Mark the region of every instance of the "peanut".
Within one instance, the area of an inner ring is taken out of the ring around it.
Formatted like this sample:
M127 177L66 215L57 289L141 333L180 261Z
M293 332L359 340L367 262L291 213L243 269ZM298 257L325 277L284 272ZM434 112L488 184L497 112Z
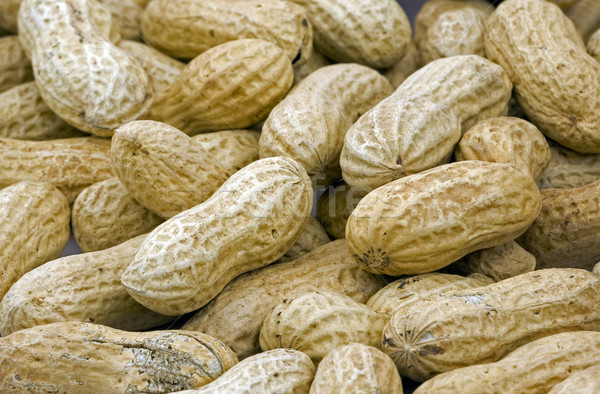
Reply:
M83 190L75 200L72 210L72 225L74 238L83 252L92 252L107 249L120 244L137 236L149 232L164 221L162 218L141 206L134 198L129 195L126 189L116 176L94 184Z
M328 58L341 63L359 63L375 68L383 68L388 67L398 61L406 54L411 37L411 30L410 23L403 10L395 0L380 0L375 2L370 0L357 0L350 2L341 2L334 0L290 0L306 9L314 30L314 40L316 48Z
M329 393L372 393L403 394L401 379L393 361L379 349L361 344L353 343L335 349L328 353L320 363L310 390L310 394Z
M372 311L364 305L356 302L352 298L333 292L311 292L302 294L286 299L281 303L273 308L264 321L260 333L260 346L263 351L279 348L291 348L300 350L308 355L317 364L329 352L339 346L356 342L372 346L380 346L381 334L386 321L385 316Z
M590 184L600 179L600 155L596 154L582 154L572 151L557 144L550 142L551 159L547 167L542 173L538 183L539 189L558 188L579 188Z
M586 48L588 52L595 60L600 62L600 30L596 30L590 37L587 43Z
M434 393L454 393L458 392L468 394L481 393L484 386L486 392L496 392L547 393L553 386L567 378L569 374L584 370L600 362L600 333L596 332L585 331L562 333L536 340L517 349L498 362L480 365L475 365L442 374L426 382L416 390L414 394ZM567 393L583 393L583 387L577 386L575 390Z
M298 85L272 110L263 126L260 141L259 150L261 158L277 156L284 156L292 158L302 164L313 181L314 187L329 185L332 180L340 179L339 156L342 149L345 133L360 116L393 92L392 88L386 79L376 71L364 66L353 64L340 64L320 68L306 78Z
M202 146L208 153L211 157L212 156L225 170L229 177L242 168L259 159L259 143L260 133L250 130L226 130L216 132L199 134L192 137L192 140Z
M22 47L18 36L10 36L0 38L0 92L3 92L11 88L33 80L33 72L31 67L31 63Z
M6 392L34 391L78 393L103 392L108 388L115 392L140 392L163 393L200 387L213 381L238 362L235 354L218 340L205 334L178 330L167 330L148 332L127 332L95 324L72 322L61 322L31 328L19 331L0 339L0 388Z
M236 276L272 263L283 255L298 239L309 216L312 203L313 193L308 176L302 167L293 160L285 158L272 158L257 161L245 167L232 176L205 202L174 217L153 230L145 240L136 256L122 276L122 282L135 300L154 311L168 315L177 315L195 310L205 305L221 291Z
M109 249L97 252L74 255L50 261L26 273L7 292L0 303L0 333L4 336L16 331L32 327L56 322L69 321L91 322L129 331L144 330L170 322L173 318L157 314L143 307L130 297L120 282L120 276L137 252L146 235L142 235Z
M462 137L455 152L456 161L469 160L478 160L511 164L531 175L534 180L538 180L542 172L548 165L551 159L551 153L545 138L541 132L532 124L524 120L512 117L498 117L484 120L471 127Z
M524 248L535 256L537 261L537 269L545 268L568 267L590 269L600 260L600 245L597 240L600 229L600 213L598 209L598 193L600 193L600 181L576 189L546 189L541 191L542 201L541 213L518 241Z
M595 92L600 88L600 64L587 54L584 44L572 23L556 5L542 0L513 0L500 4L489 20L485 36L485 47L488 58L502 66L514 83L515 95L520 105L532 122L547 136L564 146L581 153L600 153L600 135L597 131L597 126L600 122L600 100Z
M29 181L22 181L0 190L0 287L0 298L2 298L12 285L25 273L42 264L59 256L67 243L70 235L70 229L69 224L70 212L67 200L57 189L48 183Z
M406 177L374 190L361 200L350 216L346 228L346 236L350 250L360 266L369 272L394 275L425 273L437 270L476 250L501 245L521 235L537 217L541 207L540 194L535 183L531 177L510 165L477 161L465 161L440 166L416 175Z
M114 129L127 122L146 115L153 100L153 90L146 72L133 58L110 42L107 38L112 30L112 17L109 10L96 0L24 0L19 15L19 29L21 42L25 50L30 54L36 82L44 102L59 116L78 129L102 136L111 136Z
M209 198L225 181L228 175L224 168L199 144L195 143L190 137L177 129L164 123L153 121L133 121L122 126L116 130L112 139L111 152L112 162L122 183L133 198L146 208L164 218L168 218L197 205Z
M260 39L271 43L281 48L292 63L302 62L310 56L312 49L312 29L304 9L290 2L279 0L205 0L201 1L185 0L154 0L145 10L142 22L142 29L144 36L153 46L174 57L191 59L213 47L235 40L244 39Z
M597 330L600 320L600 312L597 307L600 297L600 278L584 269L548 269L531 272L480 288L456 291L418 301L405 310L397 309L383 332L382 349L394 359L401 375L421 382L439 373L471 365L496 361L518 347L542 337L566 331Z
M260 352L259 333L264 320L272 308L285 299L301 293L313 291L331 291L346 295L358 302L364 303L378 290L383 286L383 282L376 276L359 269L349 252L345 240L338 240L322 246L293 261L275 264L242 275L232 281L208 304L197 312L183 327L187 330L198 331L217 336L233 349L241 359Z
M282 50L275 45L262 40L246 39L229 42L213 47L195 58L183 70L179 78L171 85L157 94L148 118L167 123L181 130L187 134L236 128L244 128L263 121L275 105L284 98L293 83L293 70L290 61Z
M71 204L80 192L91 184L114 176L109 156L110 140L90 137L82 137L45 141L21 141L9 139L0 139L0 189L22 180L37 180L51 183L65 195Z
M564 380L552 388L547 394L568 394L576 392L580 394L593 394L600 391L600 365L593 365L585 369L580 370L571 374Z
M345 238L345 231L348 218L358 203L366 194L352 189L345 183L341 182L336 185L330 186L320 198L317 203L317 218L323 225L330 236L335 239L340 239Z
M476 123L484 119L505 114L511 93L512 85L502 67L476 55L466 55L439 59L430 63L410 76L391 96L385 99L365 114L347 131L340 161L345 182L355 189L367 192L401 177L423 171L447 161L450 157L463 132Z
M584 42L588 42L589 38L600 26L600 3L596 0L579 0L579 1L565 10L565 14L572 20L576 29L582 37Z

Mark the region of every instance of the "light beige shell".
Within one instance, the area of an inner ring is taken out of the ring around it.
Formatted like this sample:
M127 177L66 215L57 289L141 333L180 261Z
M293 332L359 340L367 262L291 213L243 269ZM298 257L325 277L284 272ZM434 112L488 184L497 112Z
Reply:
M439 59L430 63L413 74L390 96L365 114L348 130L341 155L340 162L345 182L355 189L369 191L404 176L417 173L435 166L448 160L463 132L479 121L487 118L506 114L512 86L504 70L499 66L475 54Z
M130 195L117 177L114 177L94 184L83 190L76 199L72 208L72 226L74 238L83 252L93 252L109 248L118 245L139 235L147 233L163 222L162 218L143 207Z
M50 261L26 273L13 285L0 302L0 332L3 337L16 331L53 322L72 321L91 322L129 331L146 330L172 321L174 318L157 314L143 307L130 297L120 282L120 276L137 252L146 235L142 235L112 248L97 252L73 255Z
M311 178L315 189L328 186L332 181L340 178L339 155L342 149L346 132L360 116L393 92L391 85L383 76L373 69L356 64L339 64L320 68L306 78L298 85L272 110L263 126L260 140L259 151L261 158L277 156L284 156L292 158L302 164Z
M17 31L17 21L19 8L22 0L2 0L0 3L0 27L11 32L16 33Z
M517 349L498 362L480 365L474 365L442 374L424 383L416 390L415 394L437 393L442 394L451 394L459 392L466 394L480 394L485 386L485 392L504 393L510 392L518 393L545 394L555 385L573 373L574 374L600 362L600 333L588 331L561 333L536 340ZM581 394L585 393L584 386L577 386L571 391L565 391L570 394L576 393Z
M539 189L556 188L579 188L590 184L600 179L600 154L581 154L570 150L550 141L549 145L551 153L551 158L548 166L542 173L538 183Z
M597 306L600 301L600 278L586 270L565 268L534 271L483 287L453 292L420 300L406 309L402 308L397 309L383 331L382 350L394 359L401 375L421 382L439 373L471 365L496 361L518 347L542 337L566 331L597 330L600 322L600 311Z
M172 58L143 43L129 40L121 40L118 45L119 48L125 51L136 59L146 72L150 76L154 91L158 92L166 88L178 79L185 65L183 62Z
M493 283L493 280L485 276L477 274L466 277L455 275L433 272L435 273L422 274L400 279L390 283L380 290L370 298L366 305L374 311L391 317L395 309L402 307L406 308L418 300L423 299L435 294L439 294L456 290L465 290L485 286Z
M567 16L572 20L576 29L582 37L584 42L588 42L589 38L600 26L600 3L596 0L579 0L579 1L564 11Z
M252 130L227 130L215 132L198 134L192 137L192 140L202 146L226 172L230 176L242 168L259 159L259 143L260 133Z
M18 36L14 35L0 38L0 92L3 92L11 88L33 80L33 73L30 61L22 47Z
M143 116L148 112L153 99L153 91L147 74L135 59L114 45L101 33L102 29L111 30L112 17L109 10L95 0L24 0L19 15L19 29L21 42L26 51L30 53L36 83L45 102L57 115L76 128L101 136L111 136L114 129L127 122Z
M235 40L244 39L260 39L271 43L281 48L292 63L303 62L312 54L312 27L308 20L306 10L290 2L279 0L206 0L201 1L187 0L154 0L145 10L142 22L142 30L145 38L153 46L174 57L191 59L213 47Z
M491 278L495 281L499 281L535 270L536 266L536 258L513 240L504 244L491 248L481 250L468 254L465 258L451 266L466 274L479 273Z
M354 190L343 182L339 182L338 184L329 186L319 199L317 203L317 218L322 223L330 237L337 239L345 238L346 223L350 215L359 202L367 193Z
M296 85L302 80L312 73L318 69L326 66L330 64L329 60L322 55L321 53L314 49L313 50L309 58L305 62L301 63L296 63L293 65L294 75L294 85Z
M540 194L535 183L531 177L508 164L493 163L478 161L463 161L440 166L422 173L406 177L374 190L361 200L350 216L346 228L346 236L351 252L361 267L370 272L392 275L413 274L431 272L446 266L473 251L503 244L521 235L537 217L541 206Z
M112 139L111 150L111 159L119 178L131 196L147 209L165 218L172 217L205 201L227 180L229 174L225 170L201 145L196 143L187 135L174 127L164 123L153 121L132 121L117 129Z
M195 314L183 327L187 330L198 331L217 336L235 351L241 359L260 352L259 341L259 333L264 320L272 308L287 298L302 293L312 291L331 291L346 295L358 302L364 303L385 284L379 277L361 270L356 264L349 252L345 240L338 240L322 246L293 261L271 265L242 275L230 282L217 297Z
M267 393L297 394L308 393L315 373L315 366L308 356L299 351L291 349L275 349L247 358L234 366L215 381L197 390L190 390L178 392L175 394L204 394L213 393L244 394Z
M0 138L6 138L28 140L45 140L78 137L87 135L71 126L60 118L45 104L40 95L39 91L35 82L28 82L17 86L16 86L0 94Z
M546 189L541 191L542 201L542 206L540 214L519 240L520 244L535 256L537 261L537 269L545 268L568 267L590 269L600 260L600 244L597 239L600 234L600 212L598 208L600 197L600 180L589 185L575 189Z
M323 54L334 61L342 63L359 63L375 68L383 68L388 67L398 61L406 54L411 38L411 30L410 23L405 13L395 0L355 0L351 2L342 2L335 0L291 0L295 3L306 8L310 20L314 29L314 42L317 49Z
M286 299L281 303L275 306L264 320L259 339L260 346L263 351L279 348L290 348L300 350L308 355L315 363L319 363L324 356L332 350L339 346L355 342L378 347L380 343L382 331L386 321L386 317L371 310L363 304L358 303L348 296L332 292L310 292L297 295Z
M195 310L205 305L219 293L236 276L272 263L283 255L297 241L310 214L313 196L310 180L301 166L293 160L286 158L270 158L256 161L234 174L207 201L172 218L152 231L144 242L135 258L122 276L122 282L134 299L152 310L168 315L177 315Z
M572 23L557 6L543 0L513 0L501 4L490 18L485 38L486 55L493 61L501 65L514 83L515 95L520 105L532 122L547 136L569 148L582 153L600 153L600 133L596 127L600 122L600 98L596 93L600 88L600 64L587 54L584 44Z
M19 331L0 339L0 389L4 392L38 391L43 392L94 393L105 392L109 387L112 392L169 392L200 387L213 381L238 362L235 354L217 339L201 333L178 330L167 330L147 332L133 332L123 331L96 324L72 322L61 322L31 328Z
M70 212L67 200L57 189L47 183L28 181L23 181L0 190L0 273L0 299L23 274L48 261L59 257L69 238L70 234L69 220Z
M139 40L141 32L141 21L144 8L137 4L135 0L98 0L110 10L117 25L118 25L120 33L123 39L130 40Z
M296 242L285 254L278 262L290 261L296 259L309 252L317 248L330 242L330 240L325 230L318 220L312 217L310 217L306 223L304 229Z
M168 123L188 134L238 128L245 128L264 120L275 105L284 98L293 83L293 70L290 61L282 50L275 45L262 40L246 39L230 42L211 48L194 59L184 68L179 78L167 88L158 92L148 118Z
M534 125L524 120L513 117L497 117L484 120L471 127L462 137L455 152L456 161L469 160L478 160L501 163L508 163L530 174L534 180L538 180L542 172L548 165L551 159L551 152L544 136Z
M485 57L484 40L485 27L488 19L495 8L483 0L475 1L429 0L422 7L415 19L414 39L418 46L422 63L426 64L439 58L460 55L473 54Z
M595 60L600 62L600 30L596 30L590 37L587 43L586 48L588 52Z
M70 203L74 201L77 195L85 188L94 183L114 176L109 156L110 146L110 140L90 137L81 137L47 141L22 141L0 138L0 189L22 180L37 180L51 183L65 195Z
M594 394L600 392L600 359L595 360L596 364L585 369L574 372L561 382L552 388L547 394L570 394L574 393L583 394Z
M310 394L376 393L387 394L403 394L402 382L394 363L389 357L380 350L376 348L357 343L353 343L335 349L328 353L320 363L310 390Z
M421 60L419 51L414 41L409 44L408 50L405 56L397 62L392 65L384 74L394 89L396 89L411 75L420 68Z

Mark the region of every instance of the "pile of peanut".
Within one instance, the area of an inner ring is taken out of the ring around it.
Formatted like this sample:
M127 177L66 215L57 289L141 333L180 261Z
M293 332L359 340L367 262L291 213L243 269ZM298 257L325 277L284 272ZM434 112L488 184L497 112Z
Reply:
M600 264L600 172L600 2L596 0L505 0L496 7L484 0L427 0L412 25L400 5L393 0L1 0L0 17L0 393L404 393L596 393L600 391ZM84 253L60 257L72 237Z

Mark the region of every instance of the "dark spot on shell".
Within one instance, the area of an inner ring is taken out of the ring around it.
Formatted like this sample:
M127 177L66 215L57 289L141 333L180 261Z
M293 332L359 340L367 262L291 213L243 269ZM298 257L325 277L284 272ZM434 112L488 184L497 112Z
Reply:
M215 33L214 29L210 29L209 31L209 35L212 37L215 37Z
M396 161L396 164L401 165L402 165L402 159L399 155Z
M86 113L85 111L81 111L78 116L82 119L85 119Z
M445 349L442 348L438 346L430 345L424 345L418 353L422 356L435 355L445 354Z
M92 324L95 320L94 318L89 318L89 320Z
M303 18L301 24L302 22L302 26L304 27L307 27L308 26L308 22L306 18Z
M295 58L292 60L292 64L294 64L298 61L299 61L302 55L302 50L299 50Z
M385 337L385 335L382 341L382 344L385 348L385 346L392 347L397 347L397 346L393 341L393 340L388 337Z
M141 149L141 152L145 154L149 154L149 151L145 150L146 149Z

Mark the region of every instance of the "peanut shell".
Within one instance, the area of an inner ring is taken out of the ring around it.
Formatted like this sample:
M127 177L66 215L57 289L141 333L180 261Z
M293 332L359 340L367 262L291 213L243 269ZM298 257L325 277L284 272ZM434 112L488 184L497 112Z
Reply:
M0 92L3 92L11 88L33 80L33 73L30 61L22 47L18 36L13 35L0 38Z
M593 394L600 391L600 365L593 365L585 369L574 372L561 382L548 391L548 394L568 394L576 392L580 394ZM596 362L600 363L600 361Z
M556 188L579 188L591 184L600 179L600 154L581 154L560 146L560 145L550 142L549 145L551 153L551 158L549 163L538 181L538 186L541 189Z

